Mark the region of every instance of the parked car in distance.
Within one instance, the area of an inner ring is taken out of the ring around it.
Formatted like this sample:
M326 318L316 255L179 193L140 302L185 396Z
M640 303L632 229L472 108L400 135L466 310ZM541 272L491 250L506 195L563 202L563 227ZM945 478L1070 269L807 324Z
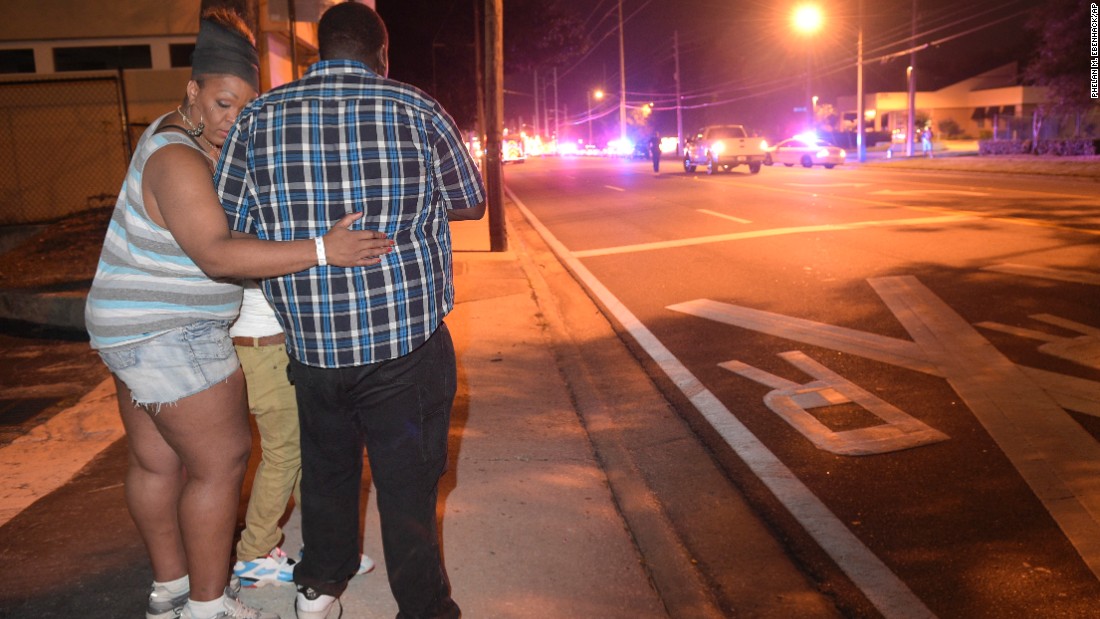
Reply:
M819 138L806 136L797 136L780 142L767 148L767 152L764 160L765 165L772 165L776 163L781 163L788 167L798 164L810 169L813 165L821 165L828 169L844 163L846 158L846 151Z

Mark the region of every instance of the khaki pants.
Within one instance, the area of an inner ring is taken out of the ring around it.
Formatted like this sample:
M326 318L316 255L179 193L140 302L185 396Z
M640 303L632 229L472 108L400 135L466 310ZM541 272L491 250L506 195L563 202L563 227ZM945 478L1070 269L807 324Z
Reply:
M301 466L298 417L295 390L287 375L288 356L284 345L265 346L235 346L245 376L250 410L255 419L260 436L261 460L256 471L246 512L245 527L236 548L238 561L249 561L266 555L281 542L283 534L280 524L291 496L299 503L299 489Z

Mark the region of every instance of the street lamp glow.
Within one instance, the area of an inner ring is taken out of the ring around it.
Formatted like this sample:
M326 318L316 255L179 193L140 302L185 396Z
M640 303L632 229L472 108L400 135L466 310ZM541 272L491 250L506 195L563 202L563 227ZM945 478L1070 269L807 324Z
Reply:
M598 89L594 91L593 96L596 100L602 100L604 96L604 92L602 90Z
M814 33L821 29L824 20L822 12L818 6L811 4L804 4L796 7L792 14L792 25L798 31L808 34Z

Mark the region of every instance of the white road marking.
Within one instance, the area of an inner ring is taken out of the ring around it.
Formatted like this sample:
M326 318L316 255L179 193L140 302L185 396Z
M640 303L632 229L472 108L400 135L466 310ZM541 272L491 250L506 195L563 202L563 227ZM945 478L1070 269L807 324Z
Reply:
M719 366L775 389L764 396L764 403L814 444L819 449L842 455L857 456L878 454L907 449L948 440L948 436L884 401L813 360L800 351L790 351L779 355L807 374L818 379L805 384L798 384L738 361L722 362ZM845 431L834 431L808 411L814 408L822 408L850 402L856 404L881 419L883 423Z
M852 187L856 188L868 185L870 183L785 183L786 186L819 188L842 187Z
M1060 281L1093 285L1100 285L1100 274L1080 271L1074 271L1008 263L983 267L982 270Z
M101 451L124 434L117 408L114 380L107 378L73 406L57 414L0 450L0 470L4 471L4 485L0 492L0 526L8 522L35 501L65 484Z
M609 185L604 185L604 187L613 190L621 192L627 191L623 188L618 187Z
M726 234L630 245L572 252L573 257L581 258L666 249L730 241L819 232L831 232L881 227L924 225L951 223L970 220L976 218L968 215L946 215L932 217L854 222L843 224L825 224L821 225L770 229Z
M1012 364L945 304L912 277L875 278L869 281L913 338L911 342L702 299L674 305L669 309L810 344L829 348L944 377L996 441L1062 529L1094 574L1100 574L1100 448L1095 439L1064 411L1063 407L1100 416L1100 383Z
M745 219L736 217L713 211L706 209L697 209L698 212L722 218L730 220L735 222L745 224L749 224L753 221Z
M1037 349L1041 352L1100 370L1100 329L1089 326L1048 314L1031 315L1032 319L1051 324L1083 334L1077 337L1070 338L994 322L978 322L977 326L1043 342Z
M1100 576L1100 444L1054 400L1012 362L1005 357L960 316L912 276L875 278L868 281L927 356L936 366L997 443L1053 517L1095 575Z
M511 190L505 187L507 194L556 255L604 305L662 369L753 472L770 490L883 615L889 618L930 618L935 616L913 592L838 519L811 490L807 487L700 382L568 249L557 240Z
M936 376L944 377L940 371L913 342L744 307L727 304L705 299L699 299L669 306L669 309L811 345L828 348ZM1036 368L1019 366L1029 379L1038 384L1063 407L1100 418L1100 383Z
M977 197L985 197L991 195L990 193L964 190L931 189L897 190L886 189L870 192L871 195L921 196L931 194L944 195L955 195Z

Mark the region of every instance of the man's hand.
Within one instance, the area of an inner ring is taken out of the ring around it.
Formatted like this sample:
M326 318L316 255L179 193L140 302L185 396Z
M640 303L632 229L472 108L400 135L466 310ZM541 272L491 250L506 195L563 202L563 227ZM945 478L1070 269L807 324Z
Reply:
M323 237L327 263L334 266L344 267L367 266L380 263L382 256L392 251L394 242L381 232L368 230L356 231L348 229L351 224L362 217L362 212L345 215Z

